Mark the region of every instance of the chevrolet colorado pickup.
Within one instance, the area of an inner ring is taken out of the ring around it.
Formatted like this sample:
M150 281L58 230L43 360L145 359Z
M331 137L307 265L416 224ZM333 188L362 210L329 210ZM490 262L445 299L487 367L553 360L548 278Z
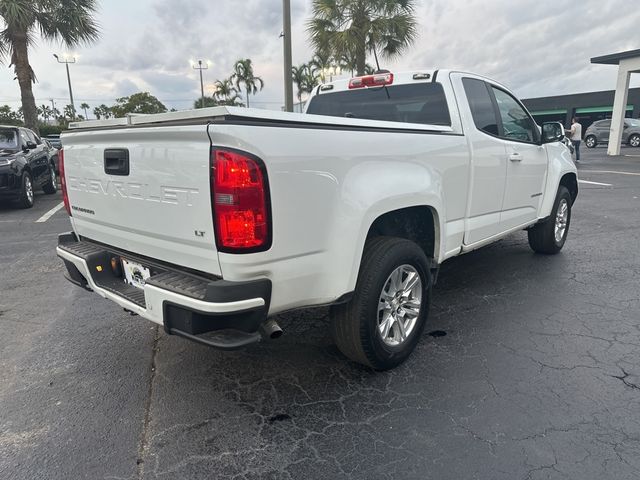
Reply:
M455 71L429 70L393 74L388 71L317 86L302 114L224 107L78 123L64 134L60 162L64 202L74 231L60 236L57 252L66 265L68 280L162 326L166 332L222 349L235 349L283 333L272 316L296 308L331 305L331 332L339 349L351 359L379 370L395 367L411 354L424 329L438 266L447 259L481 247L519 230L526 230L533 251L546 254L558 253L565 243L578 190L576 170L566 146L560 142L565 134L561 124L537 125L519 100L499 83L477 75Z

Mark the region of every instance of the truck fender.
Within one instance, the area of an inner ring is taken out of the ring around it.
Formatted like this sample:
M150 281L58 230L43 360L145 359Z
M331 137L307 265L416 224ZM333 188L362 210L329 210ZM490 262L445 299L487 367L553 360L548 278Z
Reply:
M548 217L551 213L558 189L561 183L566 185L572 196L574 202L578 193L577 170L568 149L562 144L558 143L556 144L547 144L547 151L549 160L548 165L548 170L545 193L541 207L539 217L543 219Z
M389 161L387 162L368 162L360 164L347 173L341 189L343 212L335 226L337 232L348 232L348 238L342 237L339 245L333 245L332 249L340 255L342 262L338 265L343 265L349 269L343 278L348 279L345 291L352 291L355 287L366 240L371 227L381 215L411 207L426 206L432 211L434 223L434 256L436 261L440 254L440 246L444 244L442 231L443 197L441 175L435 170L417 163L400 163Z

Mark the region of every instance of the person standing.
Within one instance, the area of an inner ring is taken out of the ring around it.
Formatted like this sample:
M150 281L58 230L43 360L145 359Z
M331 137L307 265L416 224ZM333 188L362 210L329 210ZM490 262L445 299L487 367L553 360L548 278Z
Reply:
M576 163L580 163L580 146L582 138L582 125L578 121L576 117L572 117L572 124L569 131L569 137L571 141L574 146L576 158Z

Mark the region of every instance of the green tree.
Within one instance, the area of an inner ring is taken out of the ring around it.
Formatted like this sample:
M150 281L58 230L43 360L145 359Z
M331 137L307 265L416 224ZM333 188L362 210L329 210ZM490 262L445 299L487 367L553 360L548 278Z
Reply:
M44 104L39 107L39 112L42 116L44 120L44 123L48 123L49 118L52 118L54 113L52 108Z
M69 104L64 107L63 112L63 117L68 121L73 120L76 115L76 114L75 110L71 104Z
M247 107L249 107L249 99L250 95L254 95L264 87L264 83L262 79L254 74L253 65L251 59L239 59L234 66L234 72L231 78L237 89L241 92L241 85L244 85L247 95Z
M323 83L326 81L326 71L333 66L334 60L329 49L328 48L324 48L317 51L309 63L310 67L312 68L314 73L319 72L320 78Z
M97 120L103 118L107 119L112 117L112 113L110 108L106 105L105 104L101 104L93 109L93 113Z
M205 96L204 98L204 102L203 103L203 98L198 98L194 103L194 107L195 109L212 107L218 106L218 103L214 97Z
M301 103L302 101L302 96L304 92L306 83L306 77L308 74L308 64L302 64L301 66L292 66L292 75L293 81L297 87L297 94L298 102Z
M166 106L159 101L156 97L147 92L139 92L127 97L116 98L116 104L112 106L110 110L115 117L123 117L129 113L138 113L145 114L162 113L167 112Z
M399 55L414 42L417 35L417 25L415 17L415 0L313 0L312 9L312 17L306 25L312 45L318 50L328 47L335 57L342 58L345 54L353 56L357 76L365 74L367 54L371 52L375 54L380 53L386 58L392 58Z
M215 91L214 96L219 105L232 106L240 106L244 105L240 102L241 98L238 91L234 85L233 81L230 77L229 79L216 80L214 84Z
M305 93L311 93L314 87L318 85L320 81L320 76L315 72L319 71L310 64L304 64L292 67L292 75L294 83L297 85L297 92L298 102L302 104L302 95Z
M13 111L9 105L0 106L0 124L15 125L22 125L23 123L19 118L17 113Z
M13 66L20 89L25 121L26 126L38 132L37 111L32 86L36 79L34 72L29 62L28 48L35 44L38 36L50 41L58 41L70 48L82 44L91 43L97 39L99 31L96 23L92 17L96 10L97 4L96 0L0 0L0 16L3 20L3 28L0 32L0 58L9 58L9 67Z
M90 107L90 105L84 102L80 104L80 108L84 111L85 115L84 116L85 119L88 119L88 114L87 112Z

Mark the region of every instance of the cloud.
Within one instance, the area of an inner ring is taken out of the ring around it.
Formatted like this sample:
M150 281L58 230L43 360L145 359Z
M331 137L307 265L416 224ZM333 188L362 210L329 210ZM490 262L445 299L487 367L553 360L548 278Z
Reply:
M200 94L198 73L189 66L189 59L212 60L212 66L203 73L206 87L230 74L235 61L240 58L252 58L256 72L265 80L265 89L251 100L252 105L279 109L283 102L282 31L282 0L192 0L179 2L171 0L110 0L102 3L99 20L102 26L102 37L96 45L80 49L78 62L70 67L75 99L91 104L112 103L117 96L128 95L137 90L148 90L169 106L187 109ZM588 60L594 56L640 47L637 43L637 15L627 14L629 4L623 0L584 0L578 4L565 4L552 0L417 0L416 11L420 33L416 42L401 58L382 62L394 71L428 67L462 69L487 75L512 88L521 97L542 96L614 88L616 67L591 65ZM29 56L40 82L34 86L38 104L55 97L57 103L68 101L65 67L56 63L51 54L60 48L40 41ZM312 0L292 0L294 65L306 61L312 56L305 29ZM0 102L19 106L19 92L10 69L0 67Z

